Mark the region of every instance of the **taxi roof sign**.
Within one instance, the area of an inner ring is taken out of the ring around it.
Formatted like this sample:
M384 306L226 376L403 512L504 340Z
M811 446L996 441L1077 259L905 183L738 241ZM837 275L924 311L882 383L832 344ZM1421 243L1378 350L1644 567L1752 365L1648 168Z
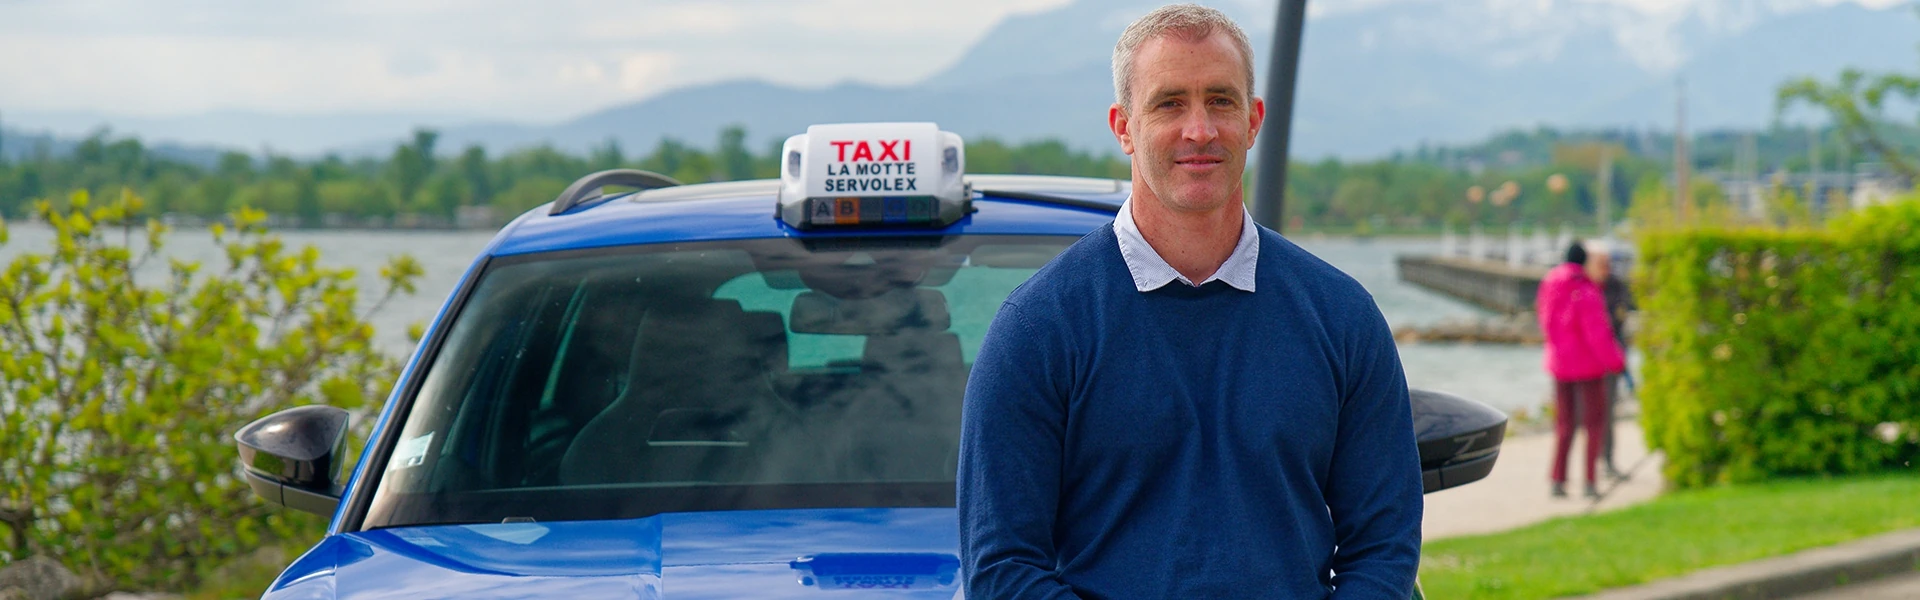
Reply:
M964 146L959 135L942 131L933 123L857 123L810 126L807 133L790 137L784 145L778 211L780 220L796 228L835 227L915 226L943 227L960 219L970 211L970 193L964 181Z

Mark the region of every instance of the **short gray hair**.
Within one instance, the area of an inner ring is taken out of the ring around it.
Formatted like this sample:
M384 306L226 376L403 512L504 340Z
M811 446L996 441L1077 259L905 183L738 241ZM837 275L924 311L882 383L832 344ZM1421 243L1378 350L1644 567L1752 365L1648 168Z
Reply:
M1112 60L1112 73L1117 103L1125 110L1130 110L1129 102L1132 94L1134 56L1139 47L1149 40L1170 35L1177 35L1186 40L1202 40L1217 33L1226 33L1242 55L1249 96L1253 95L1254 72L1252 47L1246 33L1225 14L1215 9L1190 3L1166 5L1143 16L1127 27L1114 48Z

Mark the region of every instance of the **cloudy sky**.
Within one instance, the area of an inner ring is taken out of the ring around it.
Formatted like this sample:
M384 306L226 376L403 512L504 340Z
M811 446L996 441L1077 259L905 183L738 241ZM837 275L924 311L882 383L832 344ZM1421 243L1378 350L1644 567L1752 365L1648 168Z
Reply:
M494 0L0 0L0 111L89 112L134 116L164 116L235 110L292 114L410 112L549 123L685 85L748 77L801 86L822 86L849 80L880 84L909 84L948 65L996 22L1009 15L1057 8L1070 0L627 0L621 2ZM1661 13L1706 0L1570 0L1626 4ZM1318 0L1317 13L1401 0ZM1811 0L1885 5L1901 0ZM1225 0L1269 5L1272 0Z
M351 111L451 111L489 117L565 116L688 84L751 76L798 85L817 85L850 79L883 84L908 83L944 66L1006 14L1053 8L1066 0L740 0L591 2L579 0L273 0L0 0L0 110L86 110L151 116L231 109L300 113Z

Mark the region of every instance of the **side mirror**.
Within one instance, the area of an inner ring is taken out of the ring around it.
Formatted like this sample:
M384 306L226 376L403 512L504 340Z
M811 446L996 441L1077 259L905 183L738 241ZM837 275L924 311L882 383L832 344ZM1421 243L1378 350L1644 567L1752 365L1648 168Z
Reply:
M1507 415L1484 404L1449 394L1427 390L1411 389L1410 396L1419 457L1423 474L1423 493L1430 493L1480 480L1490 473L1496 461L1508 419Z
M340 500L341 491L336 483L346 445L348 413L341 408L319 405L310 405L283 410L252 422L235 433L244 478L257 495L270 502L306 512L331 516Z

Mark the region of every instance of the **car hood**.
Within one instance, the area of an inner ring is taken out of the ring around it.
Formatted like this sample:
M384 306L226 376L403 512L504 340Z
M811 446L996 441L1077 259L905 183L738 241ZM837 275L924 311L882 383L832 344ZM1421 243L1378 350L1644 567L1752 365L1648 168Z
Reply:
M659 598L676 600L710 598L817 598L822 591L852 591L833 595L852 598L958 598L957 523L953 509L832 509L673 513L635 520L496 524L397 528L330 536L288 569L265 597L272 599L467 598Z

